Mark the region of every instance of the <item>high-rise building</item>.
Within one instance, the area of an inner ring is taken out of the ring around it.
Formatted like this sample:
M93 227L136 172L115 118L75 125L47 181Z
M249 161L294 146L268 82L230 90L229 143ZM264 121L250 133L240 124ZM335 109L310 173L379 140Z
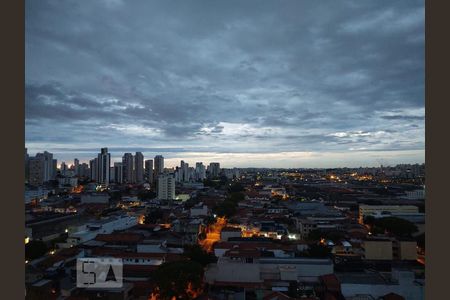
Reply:
M53 159L52 162L52 167L51 167L53 174L53 179L56 178L57 172L57 159Z
M109 176L110 183L112 183L116 182L115 179L115 167L113 166L110 167L110 173L109 171L110 177Z
M239 169L235 168L231 168L233 169L222 169L223 174L229 179L239 178Z
M160 174L158 177L158 199L163 200L174 200L175 198L175 179L173 174Z
M187 171L188 173L188 181L190 182L195 180L195 168L193 167L189 167Z
M75 157L73 166L75 173L75 175L79 175L79 160L76 158Z
M135 182L139 184L145 183L144 182L144 157L142 153L140 152L136 152L134 159L134 166Z
M182 159L180 167L180 172L181 176L180 181L184 182L188 182L190 178L189 169L189 164L184 162Z
M77 174L81 177L85 178L89 178L90 176L90 172L89 165L85 163L83 163L79 165L79 174Z
M98 158L93 158L95 159L90 160L89 165L90 163L90 179L93 181L97 182L98 180Z
M133 155L130 153L125 153L122 158L123 172L123 182L128 183L134 183L133 178L134 162Z
M28 182L29 176L29 156L27 152L27 148L25 148L24 162L25 164L25 182Z
M46 182L55 179L56 175L56 169L54 168L53 159L53 154L46 151L43 152L45 153L38 153L37 152L36 157L41 158L44 160L44 165L43 169L44 175L43 181Z
M101 148L101 152L99 153L97 157L98 161L98 181L99 183L108 185L110 181L110 160L111 162L110 154L107 148Z
M44 177L45 161L43 156L35 156L37 157L33 157L29 158L28 162L29 166L28 165L29 171L29 181L28 181L30 185L37 186L42 185L44 182Z
M153 160L151 159L147 160L145 160L145 179L148 181L146 182L152 183L153 181Z
M206 169L202 162L198 162L196 163L195 174L195 179L198 180L203 181L206 177Z
M64 173L68 168L67 164L63 161L62 163L61 161L60 168L61 173Z
M218 177L220 173L220 163L216 162L211 162L209 166L209 176L212 178Z
M175 167L174 175L175 177L175 181L178 183L182 181L182 170L179 166Z
M164 157L161 155L156 155L154 158L154 177L155 179L159 177L158 176L164 172Z
M114 165L114 182L119 183L119 184L123 183L123 163L119 162L115 162Z

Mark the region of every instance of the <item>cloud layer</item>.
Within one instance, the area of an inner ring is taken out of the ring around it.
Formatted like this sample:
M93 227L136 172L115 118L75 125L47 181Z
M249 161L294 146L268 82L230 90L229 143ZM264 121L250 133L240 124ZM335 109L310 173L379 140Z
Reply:
M31 152L46 150L55 152L60 159L90 158L104 145L118 153L143 149L147 157L160 153L174 160L185 157L195 160L221 159L230 166L330 166L348 164L373 165L382 160L392 162L424 162L424 1L285 1L281 4L270 1L105 1L26 1L26 121L26 144Z

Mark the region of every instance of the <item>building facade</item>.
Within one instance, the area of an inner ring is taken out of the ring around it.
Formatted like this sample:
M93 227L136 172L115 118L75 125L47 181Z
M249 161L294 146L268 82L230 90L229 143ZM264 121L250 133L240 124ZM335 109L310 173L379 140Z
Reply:
M157 179L159 175L163 173L164 171L164 157L161 155L156 155L154 158L154 178Z
M381 216L386 213L393 216L397 214L417 214L419 211L418 207L413 205L359 205L359 222L362 224L365 217L370 215L371 216Z
M133 155L130 153L125 153L122 158L123 174L123 182L126 183L134 183L133 178L134 162Z
M175 198L175 177L171 174L162 174L158 176L158 188L157 192L158 196L158 199L163 200L174 200Z
M134 158L134 169L135 179L135 183L140 184L144 183L144 157L142 153L143 152L136 152Z
M98 175L98 179L97 181L102 184L108 185L110 181L110 166L111 158L107 148L101 148L101 152L99 153L97 158L98 160L98 172L97 177Z
M151 159L147 160L145 160L145 180L150 183L154 182L153 181L153 160Z
M209 176L212 178L218 177L220 173L220 163L216 162L211 162L209 166Z

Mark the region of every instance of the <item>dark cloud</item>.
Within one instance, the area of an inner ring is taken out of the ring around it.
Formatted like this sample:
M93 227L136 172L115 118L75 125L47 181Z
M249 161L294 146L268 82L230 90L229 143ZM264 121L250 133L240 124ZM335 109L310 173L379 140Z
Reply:
M412 121L419 120L423 120L426 118L423 116L417 116L399 115L389 115L385 116L380 117L387 120L399 120Z
M26 83L25 87L26 139L29 148L78 148L81 143L97 148L106 145L113 147L182 149L238 153L252 150L256 143L262 152L291 151L347 151L351 149L416 150L424 146L424 1L290 1L282 4L271 1L137 1L104 0L86 3L72 0L62 2L26 0Z

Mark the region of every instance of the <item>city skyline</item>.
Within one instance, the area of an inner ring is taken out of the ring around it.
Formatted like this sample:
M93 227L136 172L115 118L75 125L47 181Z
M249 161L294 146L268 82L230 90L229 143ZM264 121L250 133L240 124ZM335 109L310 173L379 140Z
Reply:
M119 1L100 1L91 3L26 1L25 140L30 153L49 151L60 161L70 161L77 158L84 162L94 157L102 146L111 150L112 162L118 162L122 153L141 151L146 158L162 153L168 166L176 166L181 159L191 163L218 161L225 167L348 167L424 163L424 1L330 2L288 2L283 6L268 1L256 6L249 2L227 2L178 4L136 1L130 4Z
M106 147L111 156L110 161L110 166L113 167L115 163L122 163L125 154L131 154L133 158L135 153L142 153L144 161L150 160L153 162L156 156L162 156L164 160L165 168L172 168L179 167L181 162L187 163L191 166L193 166L197 163L203 163L208 164L217 162L220 163L222 168L271 168L264 164L263 161L269 158L266 153L260 156L261 165L245 165L241 166L237 165L230 165L221 161L219 157L215 156L211 156L211 159L207 160L197 160L191 157L187 158L182 156L180 157L167 157L165 153L162 154L157 152L146 152L134 151L129 149L125 152L110 151L110 148ZM378 164L371 165L363 164L358 165L355 161L352 165L330 166L326 167L308 166L307 163L302 166L294 166L289 163L289 166L273 167L272 168L291 169L302 169L300 168L313 169L340 168L356 168L361 167L365 168L385 166L388 167L403 164L424 164L424 162L393 162L395 161L390 162L386 160L378 160ZM89 164L89 162L97 157L99 150L90 153L83 153L80 161L80 156L74 157L64 156L66 159L57 158L60 157L54 153L50 153L58 162L58 168L61 163L65 163L68 167L74 165L75 160L80 164L84 163ZM31 153L27 151L28 155L33 156L41 152ZM248 155L248 153L242 153L242 155Z

